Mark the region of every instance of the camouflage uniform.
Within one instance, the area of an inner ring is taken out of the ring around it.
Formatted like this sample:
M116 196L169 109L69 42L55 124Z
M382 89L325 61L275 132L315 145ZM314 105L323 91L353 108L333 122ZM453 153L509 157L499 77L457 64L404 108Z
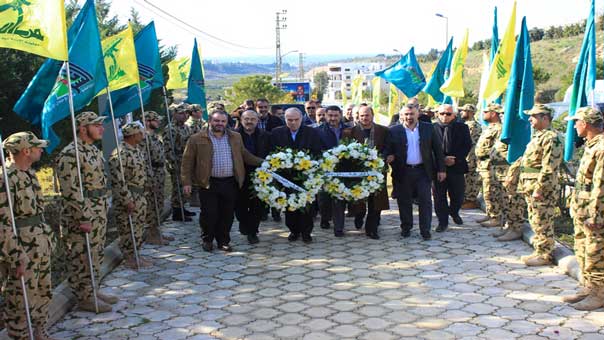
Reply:
M117 147L113 152L109 160L112 183L115 216L120 240L120 248L124 256L132 258L134 255L127 205L130 201L135 205L134 209L130 215L138 250L142 245L145 222L147 211L147 200L142 197L145 193L146 178L145 165L145 158L138 148L123 141L120 145L120 154L123 166L124 176L125 182L121 181L118 151ZM143 132L142 128L137 123L130 123L125 125L122 129L124 136L129 136L135 131Z
M528 209L529 222L536 236L532 240L536 254L550 258L554 249L554 222L556 202L559 193L558 172L562 159L563 145L556 133L550 129L539 130L535 130L522 158L519 191L523 193ZM536 192L541 193L543 200L535 200L532 196Z
M159 228L155 206L156 199L158 205L158 209L163 210L165 178L165 164L166 160L164 150L164 146L163 142L157 134L148 132L149 149L151 160L150 164L146 161L147 179L145 189L147 201L147 210L146 223L151 228ZM147 154L145 143L139 144L140 151L143 155Z
M169 127L169 131L164 132L164 136L169 137L170 130L174 144L174 154L172 151L172 147L170 143L164 143L165 154L167 162L167 167L169 174L170 172L172 186L171 203L173 208L180 208L180 203L178 191L178 184L177 180L180 173L181 162L185 147L188 139L191 135L191 131L189 127L185 125L177 125L174 121L171 127ZM170 140L165 138L164 138L164 140ZM182 187L181 192L182 194Z
M100 150L94 144L87 144L78 138L78 149L80 160L81 178L84 191L84 199L81 199L75 154L75 146L73 142L67 145L58 156L57 173L60 183L63 206L62 220L64 239L67 246L67 265L69 272L69 283L72 291L79 301L91 300L93 294L86 246L85 233L79 229L79 224L90 223L92 227L89 234L90 250L95 278L100 278L100 269L103 261L106 233L108 202L107 182L104 170L104 159Z
M469 120L465 122L469 129L472 142L472 148L466 158L468 165L468 171L465 175L465 186L464 201L471 201L473 202L477 200L478 193L480 192L481 180L480 174L477 171L477 160L475 152L475 148L481 135L482 129L481 124L474 120Z
M13 234L7 197L4 187L4 176L0 173L0 184L3 189L0 192L0 228L2 236L0 247L1 257L0 277L6 278L6 284L4 292L5 300L4 310L2 314L9 336L15 339L29 339L21 282L15 275L15 270L17 263L22 261L26 264L24 278L26 285L31 318L33 328L43 331L46 327L48 312L48 307L52 297L51 284L51 266L52 232L49 226L44 221L44 212L41 188L33 170L21 170L13 163L9 161L7 165L7 171L18 235L18 242ZM7 150L17 152L22 149L11 149L14 135L19 135L21 139L26 134L47 146L47 142L38 140L32 133L18 133L10 136L5 140L4 145Z
M500 217L502 212L503 189L499 180L495 179L498 173L500 177L508 168L502 169L501 166L505 164L497 164L498 169L496 172L494 161L491 157L491 152L500 137L502 127L500 123L490 123L486 129L482 133L475 147L475 153L477 160L477 168L482 180L482 187L483 197L485 202L487 215L492 219L496 219ZM503 161L507 165L505 157L498 156L497 162ZM499 147L507 146L504 144Z

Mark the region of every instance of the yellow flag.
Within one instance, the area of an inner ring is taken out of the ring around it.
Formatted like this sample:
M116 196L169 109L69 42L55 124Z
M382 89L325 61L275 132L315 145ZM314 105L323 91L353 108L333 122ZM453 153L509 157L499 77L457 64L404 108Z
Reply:
M168 63L168 74L169 78L166 86L168 90L169 89L173 89L188 88L188 76L190 71L190 67L191 61L189 57L181 57L183 58L176 59Z
M516 16L516 3L515 1L505 34L499 45L498 49L490 67L489 78L482 97L489 103L499 97L506 89L511 72L511 68L514 56L515 44L515 35L514 35Z
M139 80L138 66L136 56L136 52L134 44L132 28L129 24L126 29L119 33L105 39L101 42L106 72L110 91L114 91L137 84Z
M352 81L351 90L352 102L354 105L358 105L361 103L362 97L362 87L363 77L359 75L357 75Z
M371 80L372 92L372 107L374 111L374 112L379 113L380 109L381 86L381 78L377 77L375 77Z
M460 98L465 96L464 92L462 76L467 55L468 49L468 37L469 33L467 29L464 38L454 54L452 61L450 76L440 88L441 92L446 95L455 98Z
M483 51L482 58L482 73L480 82L479 99L478 97L477 109L479 113L482 118L482 111L486 106L483 96L484 90L488 81L489 67L489 57L485 51Z
M65 17L64 0L0 0L0 47L15 49L62 61L68 60L68 50Z
M398 102L399 104L399 95L398 90L394 85L390 84L389 100L388 111L388 116L392 117L394 114L398 112L399 107Z
M341 82L341 89L342 105L343 107L346 106L348 101L346 89L346 83L343 79Z

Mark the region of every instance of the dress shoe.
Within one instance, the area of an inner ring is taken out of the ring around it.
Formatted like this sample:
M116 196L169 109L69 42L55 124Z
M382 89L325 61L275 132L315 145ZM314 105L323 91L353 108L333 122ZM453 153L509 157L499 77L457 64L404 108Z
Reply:
M299 238L299 234L290 233L288 236L288 241L292 242L297 240Z
M335 231L334 234L334 236L339 238L344 237L344 232L340 231Z
M91 297L91 299L84 300L79 302L77 307L81 310L90 312L95 313L97 313L95 306L94 301ZM101 299L97 299L98 313L104 313L112 311L112 307Z
M540 266L551 265L552 263L552 259L548 256L542 255L538 255L529 258L524 261L525 265L530 266Z
M404 238L406 238L410 237L411 233L410 230L402 230L401 232L401 236Z
M461 209L467 210L468 209L476 209L480 208L480 204L476 201L464 201L464 202L461 207Z
M576 303L572 304L572 307L578 310L587 311L591 311L599 308L604 307L604 288L598 287L599 288L592 287L594 288L589 288L589 294L585 298L580 301Z
M227 244L222 244L224 245L220 245L216 248L219 250L226 252L231 252L233 250L231 246Z
M429 233L424 233L421 235L424 241L428 241L431 240L431 234Z
M250 245L251 244L255 244L259 243L259 239L257 235L255 234L249 234L251 235L247 235L247 239Z
M97 298L100 299L106 303L111 304L111 305L116 304L119 300L119 298L117 296L109 294L105 294L100 292L97 292Z
M448 226L444 225L440 225L440 223L435 230L437 232L443 232L447 230Z
M186 212L184 218L183 218L181 208L173 208L172 219L174 221L181 221L188 222L193 220L190 217L186 216Z
M506 233L496 239L500 242L505 242L509 241L518 240L522 239L522 232L515 230L508 230Z
M488 219L490 220L480 223L483 227L489 228L496 227L501 227L501 223L500 223L499 219Z
M584 299L589 295L591 291L590 289L586 287L582 287L576 294L569 295L562 297L562 301L564 302L573 304L578 302Z
M355 227L358 231L359 230L363 227L363 217L355 216L354 221Z
M478 223L480 223L485 222L491 219L488 215L477 219L474 220Z
M281 220L281 215L280 211L276 210L271 210L271 214L274 222L280 222Z
M188 210L186 209L184 209L185 216L196 216L196 213Z
M375 240L379 240L380 238L377 232L371 232L366 234L367 236L368 237Z
M331 227L330 228L330 223L328 222L321 222L320 225L321 228L324 229L330 229Z
M464 223L463 220L459 214L451 214L451 216L455 224L456 223L458 225L462 225Z
M307 244L311 243L312 241L312 236L309 234L305 235L302 235L302 241Z
M207 252L212 252L213 248L213 243L211 242L205 242L205 240L202 244L202 249Z

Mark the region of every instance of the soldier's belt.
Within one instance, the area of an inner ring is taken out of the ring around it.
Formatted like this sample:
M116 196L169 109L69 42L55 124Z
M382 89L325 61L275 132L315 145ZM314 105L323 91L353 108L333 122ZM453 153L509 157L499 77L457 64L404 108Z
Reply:
M105 196L107 193L107 189L103 188L99 189L94 189L90 190L86 189L84 191L84 196L87 198L99 198Z
M580 191L591 191L592 187L592 185L591 184L579 183L575 183L575 190Z
M35 215L27 217L21 218L16 218L15 220L15 224L17 228L23 228L40 224L45 222L44 217L42 214L38 214L40 215Z
M157 168L163 167L164 165L164 163L162 162L151 162L152 167Z
M499 166L508 165L510 164L506 161L502 160L491 160L490 166Z
M144 194L144 188L134 186L130 186L130 184L128 187L129 191L135 193L140 194Z
M529 167L521 167L520 171L523 173L540 173L541 169L537 168Z

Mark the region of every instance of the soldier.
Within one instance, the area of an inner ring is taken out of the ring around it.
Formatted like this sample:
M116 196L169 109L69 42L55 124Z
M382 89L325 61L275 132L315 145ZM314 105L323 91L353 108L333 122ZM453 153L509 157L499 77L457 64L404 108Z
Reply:
M186 113L184 105L174 105L169 108L173 116L172 124L165 133L171 135L172 143L164 143L168 171L171 177L172 191L171 195L172 215L173 221L192 221L191 217L196 214L188 211L181 205L181 200L183 200L182 204L184 205L184 196L182 196L182 188L179 187L178 177L180 172L182 156L188 139L191 134L189 127L184 124L186 119ZM181 216L184 210L185 216Z
M166 159L165 154L164 143L156 133L162 117L154 111L147 111L145 115L146 120L145 125L149 144L150 162L147 162L147 171L146 190L147 206L154 209L147 209L147 213L146 220L148 228L148 232L146 236L146 241L151 244L168 244L168 241L174 240L174 238L166 235L161 235L160 227L155 209L155 201L158 205L157 209L162 210L164 201L165 171L165 165ZM142 143L138 145L145 156L147 152L145 144Z
M35 339L50 339L46 330L48 307L52 297L51 286L51 230L44 220L41 188L31 165L39 160L48 141L38 139L32 132L21 132L10 135L2 144L10 155L6 170L12 197L13 209L18 236L13 235L7 195L3 189L0 193L0 227L2 235L0 251L1 277L7 278L4 295L6 299L3 313L3 317L9 337L16 339L28 339L29 337L22 287L20 282L22 275L26 286L32 324ZM4 176L0 176L1 185L4 189Z
M465 183L464 202L462 205L462 209L476 209L480 207L477 197L480 190L481 182L480 174L476 171L477 167L477 160L475 152L475 147L481 134L482 130L480 123L475 120L474 117L476 110L475 106L471 104L467 104L460 108L460 114L463 121L469 128L473 146L466 158L468 165L468 171L465 175Z
M145 165L145 157L137 146L144 138L143 128L137 123L127 123L121 128L124 139L117 148L113 151L109 161L112 182L114 209L119 238L120 249L124 257L126 267L136 268L134 245L137 250L141 248L147 209L147 201L144 197L146 180ZM139 257L141 267L146 267L152 264L150 260ZM131 227L133 228L136 245L132 243Z
M189 127L191 135L196 133L200 131L206 125L202 118L203 112L200 104L192 104L189 108L189 117L185 123L185 125Z
M533 135L522 157L520 171L519 191L523 193L528 209L528 218L535 235L532 241L535 251L532 255L522 258L526 265L535 266L551 264L554 247L554 222L556 203L555 197L558 197L559 185L558 181L560 165L562 161L563 145L557 134L550 128L553 110L542 104L536 104L532 109L524 112L529 116L529 120L533 129ZM520 230L511 231L499 238L520 239L522 234Z
M604 167L604 136L603 132L604 120L601 112L587 106L578 110L574 116L565 118L569 120L575 120L575 126L578 136L586 138L585 149L577 173L575 184L575 189L571 202L571 213L575 229L575 253L581 272L581 282L584 286L577 294L564 297L565 302L573 303L573 307L579 310L593 310L604 306Z
M78 151L80 162L80 171L84 197L81 196L74 141L67 145L58 156L57 169L57 174L60 184L63 205L62 216L63 234L66 245L67 259L67 264L69 275L68 281L72 290L78 301L78 307L83 310L96 313L85 234L89 234L90 248L90 254L93 265L93 271L95 278L100 278L100 268L103 262L106 233L108 202L107 182L104 171L104 159L100 150L93 143L101 140L103 133L103 122L106 117L99 117L95 112L83 112L76 117L78 133ZM112 309L110 305L117 303L118 298L114 296L97 292L97 303L99 312L108 312Z
M475 153L477 160L477 169L482 179L483 191L483 197L485 201L487 216L483 219L476 221L490 227L499 226L502 212L503 189L499 181L497 181L494 167L499 166L498 173L500 176L507 171L507 147L505 144L499 146L503 149L500 150L506 154L497 153L497 160L491 159L491 154L497 141L499 141L502 128L499 115L503 113L503 109L500 104L491 103L484 111L484 118L489 124L487 129L483 131L475 147ZM503 170L501 166L506 166Z

